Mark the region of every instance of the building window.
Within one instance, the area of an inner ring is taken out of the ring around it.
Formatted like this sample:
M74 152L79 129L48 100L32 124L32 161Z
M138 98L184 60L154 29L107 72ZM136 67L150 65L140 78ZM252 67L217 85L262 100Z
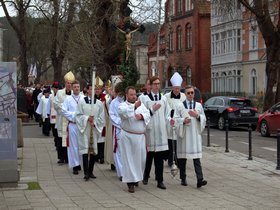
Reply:
M231 70L228 75L228 91L231 92L235 92L234 81L234 80Z
M221 90L221 91L224 90L223 92L226 92L227 88L227 83L226 78L227 74L224 72L222 72L221 77L221 88L220 86Z
M176 30L176 49L177 51L181 51L182 49L182 31L181 26L178 26Z
M192 30L191 25L192 24L188 23L185 28L186 36L186 48L187 50L192 48Z
M252 95L256 95L257 91L257 74L255 69L252 69L251 74L251 91Z
M241 83L242 85L241 80L241 70L238 70L237 73L237 92L241 92Z
M240 52L241 50L241 29L237 29L237 51Z
M220 89L219 84L219 73L216 73L215 80L215 90L213 91L218 92L219 92L219 87Z
M216 55L220 54L220 46L219 33L215 34L215 49L214 50Z
M181 14L182 12L182 0L177 0L177 14Z
M186 11L189 11L193 9L193 5L192 0L186 0L185 3L185 7Z
M173 48L173 32L170 32L169 37L169 50L171 53L174 49Z
M253 50L258 48L258 34L257 27L256 25L252 25L251 27L250 34L250 50Z
M227 45L226 40L226 32L225 31L221 33L221 54L225 54L226 52L226 43Z
M232 30L229 30L227 35L228 35L227 43L228 41L227 48L227 52L232 52L233 50L233 34Z
M172 16L174 15L174 0L170 0L169 3L169 15Z

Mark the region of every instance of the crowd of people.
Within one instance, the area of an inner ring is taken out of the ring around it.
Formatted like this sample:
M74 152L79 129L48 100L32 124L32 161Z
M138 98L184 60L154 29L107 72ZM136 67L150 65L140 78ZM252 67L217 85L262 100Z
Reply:
M81 92L79 83L72 72L68 72L64 77L65 83L64 89L56 82L49 88L45 88L41 93L39 85L33 92L33 100L37 116L42 124L43 134L48 135L52 131L57 152L58 164L67 164L76 176L83 169L84 180L95 179L94 166L96 162L109 164L112 170L116 170L117 175L121 181L127 184L129 193L133 193L141 180L144 185L148 184L153 161L155 168L155 178L157 182L157 188L166 189L163 177L165 159L169 166L178 165L180 172L181 185L187 186L186 165L187 159L193 159L194 168L197 178L197 189L207 184L203 176L200 159L202 155L202 139L201 134L204 129L206 120L202 105L194 100L194 90L193 86L187 86L184 93L180 92L183 79L176 71L170 80L173 87L171 92L164 95L160 94L160 79L154 76L146 80L145 89L146 91L137 97L135 88L131 86L127 87L124 95L121 91L122 86L119 82L112 89L110 81L103 92L104 84L100 78L96 77L93 88L91 83Z

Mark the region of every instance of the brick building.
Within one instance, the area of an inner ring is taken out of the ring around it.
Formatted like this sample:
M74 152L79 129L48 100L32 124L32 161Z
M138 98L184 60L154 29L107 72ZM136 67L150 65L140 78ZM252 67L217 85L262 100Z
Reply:
M189 0L167 0L165 4L165 20L160 31L160 52L158 57L157 54L157 34L155 33L150 34L149 41L148 58L149 56L149 76L153 75L153 72L158 74L162 82L162 87L170 86L169 79L176 70L181 74L184 80L183 86L189 84L197 86L202 92L210 92L211 88L211 76L210 67L211 63L210 38L210 1L204 0L199 0L195 1Z

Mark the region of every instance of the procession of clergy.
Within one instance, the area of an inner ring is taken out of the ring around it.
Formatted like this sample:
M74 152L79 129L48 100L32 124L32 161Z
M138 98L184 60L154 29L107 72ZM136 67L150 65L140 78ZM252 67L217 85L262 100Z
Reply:
M111 91L110 83L104 94L103 89L103 81L97 76L95 80L95 88L91 83L87 85L87 93L83 94L80 91L80 85L71 71L64 76L65 86L62 90L55 81L52 87L52 94L45 90L36 112L42 116L43 122L43 131L49 124L52 129L59 165L67 163L75 175L79 174L82 165L85 181L96 178L93 172L95 162L111 164L111 169L115 169L120 180L127 184L129 193L133 193L141 180L144 185L148 185L153 159L155 168L155 178L157 182L157 188L166 189L163 179L164 160L168 160L168 165L180 169L181 185L187 186L186 167L186 159L192 159L197 179L197 188L207 185L207 181L203 179L203 175L200 160L202 156L202 139L201 134L205 128L206 119L202 105L194 100L194 90L193 86L187 86L184 93L180 92L183 79L179 73L175 72L170 81L172 85L172 91L164 95L160 94L160 79L155 76L148 78L145 85L146 91L137 98L135 87L126 87L125 97L121 91L121 82L116 84ZM92 94L94 88L94 98L92 101Z

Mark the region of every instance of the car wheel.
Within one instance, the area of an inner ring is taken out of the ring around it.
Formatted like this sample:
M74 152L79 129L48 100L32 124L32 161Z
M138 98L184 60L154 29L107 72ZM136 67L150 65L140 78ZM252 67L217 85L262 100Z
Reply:
M223 116L220 116L218 120L218 129L220 130L224 130L225 126L225 120Z
M265 137L270 136L268 129L268 126L266 121L262 121L260 127L260 131L261 135Z

